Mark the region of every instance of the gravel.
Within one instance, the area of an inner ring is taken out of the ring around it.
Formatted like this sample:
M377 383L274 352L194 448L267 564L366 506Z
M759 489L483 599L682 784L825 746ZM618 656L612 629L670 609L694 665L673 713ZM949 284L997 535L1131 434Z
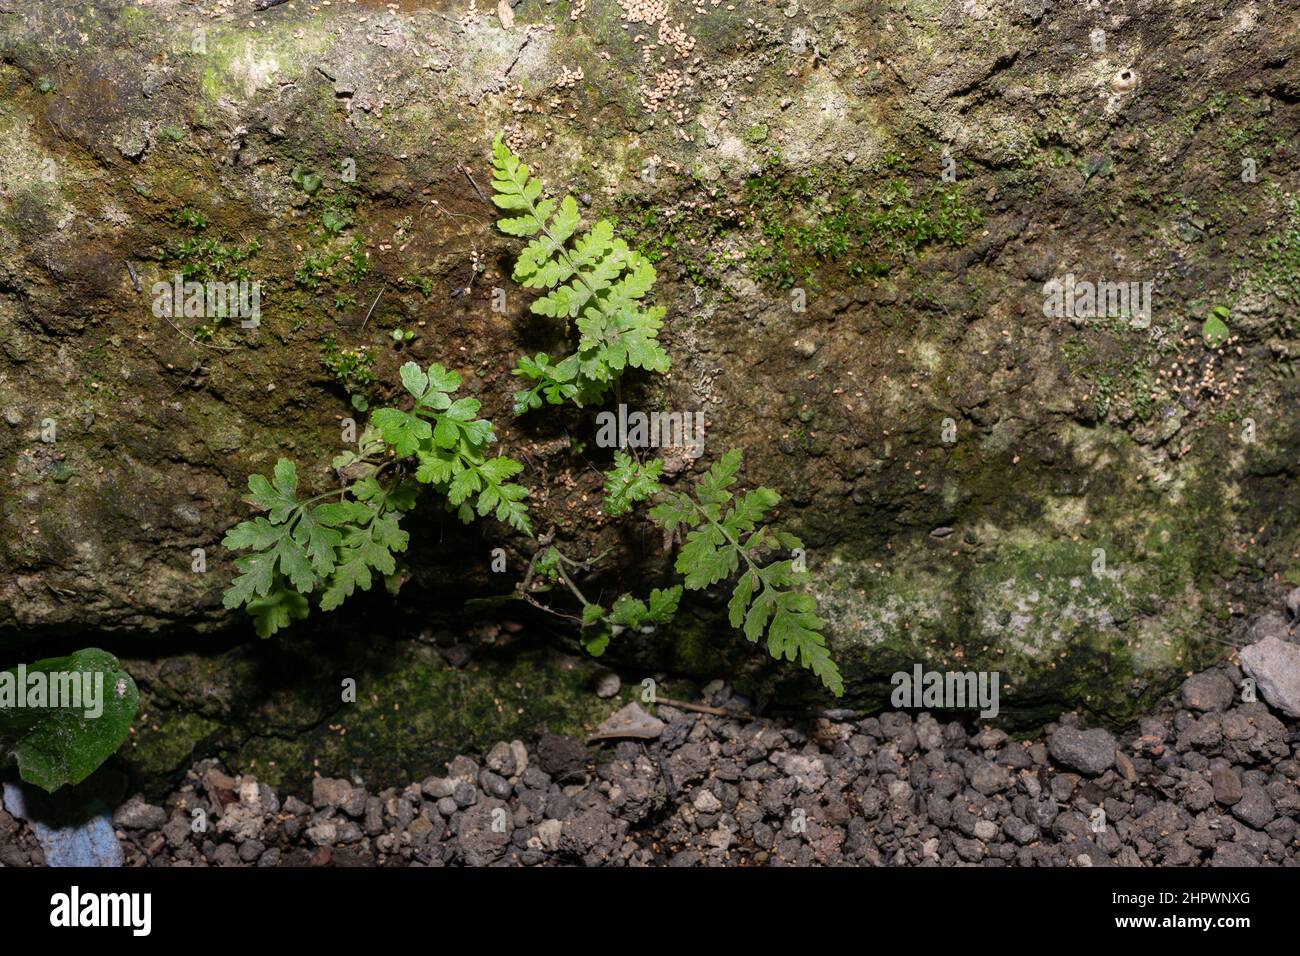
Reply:
M214 760L199 761L161 807L134 796L117 809L115 820L129 865L236 866L412 865L417 866L885 865L924 866L1217 866L1300 865L1300 760L1294 748L1297 725L1280 720L1261 702L1221 705L1220 687L1241 675L1225 664L1203 680L1189 680L1175 697L1122 738L1063 714L1038 740L1018 741L987 727L974 733L937 715L897 713L862 719L820 719L811 724L718 716L658 706L665 729L659 740L628 740L589 747L574 739L545 734L532 752L519 740L494 746L482 758L456 757L442 774L376 793L346 779L314 779L309 802L290 794L281 799L250 775L232 776ZM40 853L21 822L0 816L0 864L29 865ZM216 823L199 833L190 826L192 809L203 808ZM704 702L724 707L731 693L723 687Z
M1181 687L1181 698L1184 705L1193 710L1204 712L1219 712L1227 709L1233 701L1235 689L1231 680L1219 671L1210 671L1190 677Z
M1189 678L1175 695L1120 736L1066 713L1034 739L1016 741L997 728L969 729L938 714L897 712L857 719L843 711L809 722L722 716L659 705L653 715L663 726L657 738L585 743L545 733L532 750L522 741L499 742L479 758L463 754L423 781L377 790L345 779L315 778L309 796L277 793L250 774L232 775L215 760L198 761L161 806L134 794L117 808L113 819L129 866L569 866L879 865L884 866L1300 866L1300 721L1280 706L1274 679L1262 679L1269 657L1241 654L1258 681L1264 700L1243 703L1236 689L1243 675L1230 662ZM0 810L0 865L41 865L44 856L27 825ZM703 696L712 709L735 706L731 690L718 684ZM197 809L211 821L207 828L191 826Z

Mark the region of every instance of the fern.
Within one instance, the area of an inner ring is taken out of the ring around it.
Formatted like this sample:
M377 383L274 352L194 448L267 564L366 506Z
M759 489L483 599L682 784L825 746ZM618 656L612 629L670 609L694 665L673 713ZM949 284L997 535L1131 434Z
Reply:
M525 488L508 480L523 469L519 462L504 456L488 457L487 449L495 439L490 422L477 417L480 404L475 398L452 398L461 381L458 374L435 363L426 372L412 361L401 367L401 382L416 402L410 412L394 408L377 409L359 439L357 450L341 453L331 464L349 482L342 490L300 499L296 467L289 459L279 459L269 480L263 475L250 475L248 502L266 513L232 527L221 543L229 549L250 552L235 559L236 576L222 598L225 608L245 607L263 638L310 614L310 595L317 595L320 610L334 610L357 590L368 590L377 578L392 579L398 569L396 556L406 550L409 536L400 526L400 516L415 506L419 484L428 484L446 497L448 506L465 522L489 515L531 536ZM390 480L380 481L389 468L396 472Z
M635 503L647 499L660 490L658 479L663 473L663 461L656 458L645 464L639 463L625 452L616 451L614 455L615 465L605 476L603 510L608 517L619 517L630 511Z
M284 458L278 460L271 480L258 474L248 478L249 502L267 514L238 524L223 538L223 547L251 552L235 559L237 575L222 599L226 609L245 605L260 636L267 637L310 613L307 595L318 592L321 610L334 609L357 588L369 589L375 572L384 577L396 572L395 554L405 551L409 539L398 523L398 516L413 504L414 497L400 487L385 491L374 478L366 478L345 490L302 500L298 495L298 479L294 463ZM338 501L322 502L322 498L338 496Z
M580 642L592 656L602 656L612 638L628 630L651 633L656 625L668 623L676 613L682 590L680 585L664 589L652 589L646 601L626 593L618 596L609 608L585 598L570 572L589 571L601 555L583 562L570 557L558 547L545 544L534 555L518 589L525 599L541 610L576 621L581 627ZM578 600L582 608L580 617L560 612L538 601L534 595L550 590L552 584L563 584Z
M749 641L756 642L766 633L768 650L773 658L794 661L813 672L836 697L843 694L843 680L826 647L814 596L791 589L806 580L806 572L796 570L791 559L761 565L756 556L768 550L802 548L798 537L760 524L780 499L774 490L762 487L738 496L731 490L742 462L742 452L733 448L695 484L695 494L671 493L650 511L650 517L670 533L685 531L685 539L675 564L688 590L704 589L741 572L728 605L730 625L742 629Z
M517 214L498 220L497 226L508 235L530 239L514 265L513 279L529 288L550 290L531 304L533 313L576 322L580 338L576 352L555 362L545 352L520 361L514 373L532 384L514 395L516 415L546 404L558 405L570 399L580 406L599 400L629 366L662 373L669 369L669 358L657 340L665 309L642 304L657 277L651 263L616 236L609 220L598 220L591 229L579 235L580 216L576 200L569 194L559 200L543 196L544 186L497 135L493 148L493 201L500 209Z
M562 582L581 604L582 644L594 657L603 654L612 638L629 629L644 630L673 619L683 588L698 591L738 575L728 606L729 622L754 643L765 635L770 656L795 662L812 671L835 696L843 696L843 679L825 644L813 595L793 589L808 577L791 559L762 563L762 555L773 550L802 548L799 538L762 524L780 499L776 492L763 486L739 496L732 491L743 460L740 450L731 450L696 483L694 495L678 492L666 493L648 514L671 535L684 534L684 542L674 565L685 581L666 590L653 589L647 601L622 593L609 608L587 599L566 569L588 571L599 558L578 562L548 543L534 555L520 588L526 599L543 610L560 614L533 598L533 580ZM658 483L664 469L662 460L640 463L623 452L616 452L613 466L605 475L604 513L613 517L628 513L636 503L665 492Z
M378 409L371 417L383 438L399 456L414 456L418 463L414 478L446 495L449 505L465 523L494 513L497 519L524 533L532 534L525 498L528 492L521 485L507 481L523 469L519 462L504 456L487 457L488 446L496 440L490 421L476 417L481 404L474 398L451 398L462 382L459 374L435 363L425 371L412 361L401 368L401 381L416 403L410 413L392 408Z
M612 638L628 630L653 631L654 625L669 623L676 614L682 591L682 585L676 585L666 589L652 589L646 602L625 592L616 599L608 611L599 604L589 603L584 606L582 643L587 651L594 656L601 656Z

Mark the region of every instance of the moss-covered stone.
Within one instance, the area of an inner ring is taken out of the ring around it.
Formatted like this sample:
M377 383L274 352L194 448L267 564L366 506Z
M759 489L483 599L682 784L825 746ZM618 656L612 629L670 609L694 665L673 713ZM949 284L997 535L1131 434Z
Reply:
M535 523L590 554L613 548L591 583L611 589L670 578L670 560L648 528L602 518L590 409L510 418L511 368L519 354L560 347L567 330L538 320L507 280L511 241L494 232L485 202L487 143L501 129L552 185L581 195L585 216L608 210L656 262L673 374L653 382L628 374L621 398L707 415L708 459L732 445L745 448L748 480L782 492L781 520L798 532L853 704L887 700L889 673L914 662L1001 669L1012 720L1079 705L1118 719L1233 635L1243 605L1297 574L1297 203L1294 26L1220 14L1207 0L1139 11L1093 50L1094 14L1082 8L916 2L680 11L681 45L658 46L658 25L624 23L619 6L522 6L509 30L491 14L283 3L255 17L178 5L54 0L0 17L0 652L95 631L101 647L150 634L158 646L136 658L159 712L197 716L139 736L149 774L180 760L188 742L287 767L296 734L329 772L415 773L436 735L508 735L535 720L585 722L587 699L538 652L527 658L548 683L512 718L518 670L504 657L476 683L407 647L400 672L370 664L381 693L346 736L329 730L340 672L296 669L270 684L242 653L199 665L187 694L167 698L161 670L195 633L251 633L219 604L231 567L219 539L241 517L246 476L290 455L313 490L329 489L348 397L320 358L327 338L374 355L372 403L391 397L402 361L439 361L461 370L508 452L526 452ZM430 613L453 617L463 599L511 589L488 570L491 549L505 546L518 572L533 544L488 522L461 529L432 502L410 518L409 583L396 601L378 594L337 615L344 629L409 610L399 628L418 631ZM755 697L804 708L832 703L718 622L722 593L695 596L672 631L609 652L630 674L675 670L740 680ZM229 245L260 244L245 264L267 287L260 329L214 328L209 339L151 314L148 289L177 266L167 253L197 231ZM1043 314L1043 282L1066 273L1158 282L1151 329L1123 320L1076 322ZM328 203L346 203L353 218L326 246L365 251L360 269L303 282ZM1229 309L1230 343L1209 350L1195 325L1215 305ZM447 714L421 695L425 686L467 705ZM312 194L293 181L297 167L322 176ZM399 350L387 335L396 326L418 332ZM505 315L490 304L496 286L510 290ZM44 421L58 422L57 443L40 440ZM205 549L207 572L191 571L194 549Z

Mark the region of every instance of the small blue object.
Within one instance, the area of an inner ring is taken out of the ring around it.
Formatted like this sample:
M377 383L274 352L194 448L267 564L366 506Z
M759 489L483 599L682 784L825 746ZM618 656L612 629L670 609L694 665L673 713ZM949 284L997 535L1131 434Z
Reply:
M72 807L56 806L56 801L30 785L5 782L3 786L3 806L10 814L28 822L43 847L47 865L53 867L121 867L124 862L124 855L113 828L110 809L99 799Z

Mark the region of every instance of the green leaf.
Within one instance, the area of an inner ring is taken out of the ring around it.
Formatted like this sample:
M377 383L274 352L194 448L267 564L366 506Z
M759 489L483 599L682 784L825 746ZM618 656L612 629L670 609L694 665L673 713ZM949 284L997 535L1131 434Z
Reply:
M278 559L279 571L286 576L299 592L307 593L313 589L317 580L310 561L303 546L289 536L281 538L277 543L274 553Z
M269 512L269 520L274 524L284 523L298 506L296 493L297 485L296 468L290 460L280 458L274 468L273 481L269 481L260 474L251 475L248 480L250 495L247 500L252 504Z
M258 517L254 519L242 522L230 530L222 540L222 546L234 550L269 550L290 530L284 525L274 525L266 517Z
M383 408L372 413L371 421L379 428L385 442L392 446L398 455L405 456L413 455L424 441L432 437L433 429L428 421L397 409Z
M320 508L329 506L319 506L314 513L304 512L294 530L294 539L304 550L314 572L322 577L329 574L335 564L335 550L341 542L341 535L330 526L327 522L320 520Z
M778 597L768 636L769 653L776 659L797 660L803 667L811 670L835 696L843 696L843 681L838 669L830 656L820 631L824 623L812 612L815 608L815 601L809 594L784 593Z
M498 229L509 235L530 238L515 262L512 278L526 287L550 290L529 305L534 314L577 322L580 334L577 351L553 366L545 355L521 359L515 373L536 383L513 396L516 415L550 404L572 401L579 406L602 398L610 383L629 367L665 373L671 360L657 340L666 311L661 307L642 307L641 300L650 293L657 276L652 264L615 235L612 223L600 219L589 231L578 235L581 217L578 202L569 194L558 200L541 198L543 186L497 136L493 146L493 202L501 209L517 214L497 220Z
M843 695L843 681L820 632L824 623L815 615L816 601L810 594L789 590L807 577L804 572L795 572L793 560L780 559L761 566L762 555L777 545L788 548L802 547L796 536L760 525L780 499L774 490L761 487L736 497L732 491L743 459L739 450L727 451L695 485L696 498L678 492L650 510L650 517L670 532L689 529L675 563L687 589L703 589L731 576L744 564L728 602L729 624L742 629L748 641L758 642L766 632L769 653L811 670L835 696Z
M704 519L697 511L689 496L677 493L649 510L649 516L667 531L672 532L682 526L692 527Z
M479 474L472 470L465 470L454 476L448 488L448 499L451 504L457 505L463 502L472 494L480 489L482 483Z
M401 381L408 392L418 400L423 398L429 387L429 377L414 361L403 364L399 372Z
M21 778L51 793L64 785L74 785L83 781L123 744L138 708L138 689L113 655L96 648L85 648L65 657L40 660L25 667L27 706L19 707L18 668L0 673L0 742L16 759ZM40 673L47 688L42 707L33 707L31 677ZM79 706L48 706L56 702L50 688L59 687L60 703L67 703L74 679L82 693Z
M318 192L322 184L322 178L314 172L301 166L296 166L291 173L291 180L308 195L313 195Z
M596 657L602 656L609 644L611 637L611 630L605 626L599 626L583 632L581 640L584 647L591 656Z
M617 517L627 513L635 503L647 499L660 490L659 479L663 471L663 462L659 459L654 459L644 464L638 463L629 455L621 451L616 451L614 457L614 468L605 474L603 509L608 516Z
M325 611L333 610L342 604L358 587L362 590L368 590L372 583L372 576L369 568L356 552L350 552L350 559L337 566L322 595L320 602L320 608Z
M317 506L314 512L315 519L322 524L331 528L335 528L354 523L362 523L370 521L374 513L372 509L365 504L354 501L344 501L327 503Z
M677 571L685 576L685 587L692 590L702 589L728 577L736 571L740 558L740 552L728 543L719 526L708 524L689 532L675 565Z
M610 622L621 627L632 629L639 628L648 616L648 610L644 602L629 594L622 594L615 600L609 615Z
M453 467L459 461L459 457L442 449L436 449L429 451L421 451L417 454L419 464L415 474L418 482L429 484L440 484L450 481L453 473Z
M676 585L666 589L652 589L649 599L648 620L657 623L667 623L672 620L677 611L682 591L682 586Z
M704 506L720 506L725 504L732 498L728 489L735 483L737 474L743 462L742 453L739 449L732 449L725 453L696 484L696 496Z
M445 416L439 418L433 432L433 440L438 447L448 449L455 448L460 441L461 431L456 422L450 418Z
M738 580L731 599L728 603L729 624L734 628L740 628L745 620L746 613L752 599L757 576L751 571L747 571ZM751 637L751 641L755 639Z
M276 550L270 552L248 555L237 558L234 563L236 570L240 572L223 595L223 606L228 610L250 602L260 596L265 596L272 586L277 555Z
M306 598L294 591L284 588L277 588L266 597L249 602L247 610L253 619L255 631L262 639L268 638L281 629L289 626L292 620L306 618L309 613L309 606Z
M1225 321L1230 315L1229 310L1222 306L1217 306L1209 313L1202 326L1202 335L1206 345L1212 348L1217 348L1230 338L1230 330Z

